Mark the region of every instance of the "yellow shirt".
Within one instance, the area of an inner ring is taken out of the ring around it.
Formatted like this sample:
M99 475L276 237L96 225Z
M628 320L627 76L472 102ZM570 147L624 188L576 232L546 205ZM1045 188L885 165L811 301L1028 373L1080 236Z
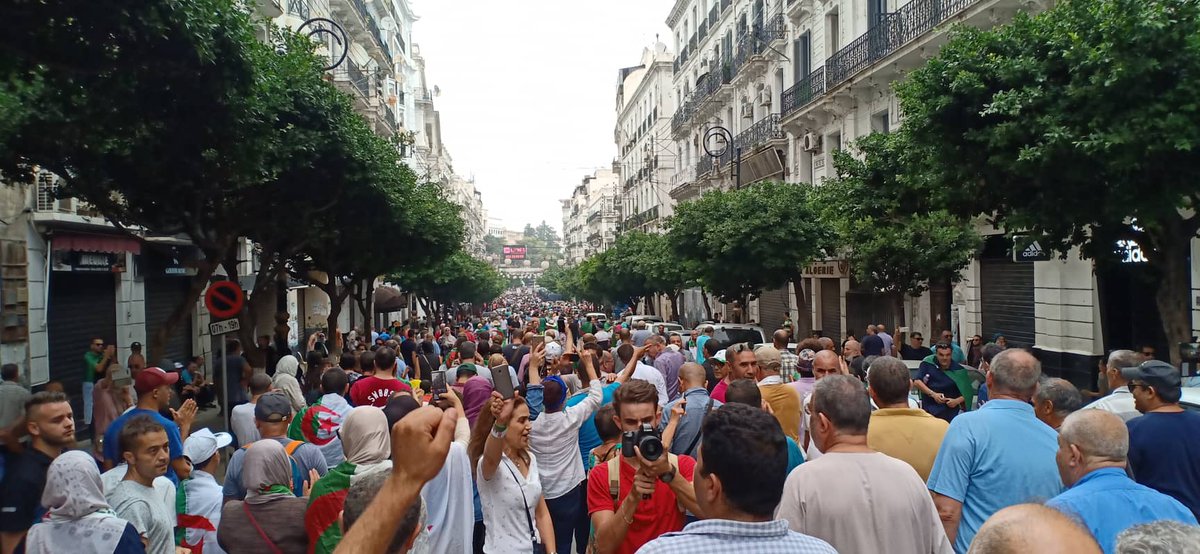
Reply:
M936 456L949 425L946 421L932 416L922 409L906 408L886 408L874 411L871 415L867 434L868 446L879 452L906 462L914 468L923 480L927 481Z
M799 444L800 440L799 432L800 428L800 420L801 400L795 388L789 384L772 384L760 385L760 390L762 397L771 407L785 434Z

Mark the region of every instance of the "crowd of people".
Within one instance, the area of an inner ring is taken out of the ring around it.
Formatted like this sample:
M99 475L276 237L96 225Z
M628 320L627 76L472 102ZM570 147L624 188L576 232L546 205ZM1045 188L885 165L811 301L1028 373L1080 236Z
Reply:
M91 453L76 449L75 413L62 392L14 390L15 366L0 370L0 416L7 424L0 490L0 552L305 553L363 552L498 553L899 552L1200 552L1200 416L1180 408L1181 372L1169 364L1119 349L1107 357L1104 370L1110 393L1088 404L1070 382L1045 378L1033 354L996 342L960 347L946 333L931 349L913 332L905 345L876 325L864 337L793 339L790 328L778 329L769 344L722 344L708 327L670 336L589 314L592 306L543 301L527 291L513 291L490 306L486 318L394 324L385 330L311 340L302 354L281 353L255 369L232 340L220 402L229 415L230 432L196 426L198 405L209 401L202 377L181 402L183 368L138 367L123 392L112 352L100 344L93 387L128 395L128 406L103 423Z

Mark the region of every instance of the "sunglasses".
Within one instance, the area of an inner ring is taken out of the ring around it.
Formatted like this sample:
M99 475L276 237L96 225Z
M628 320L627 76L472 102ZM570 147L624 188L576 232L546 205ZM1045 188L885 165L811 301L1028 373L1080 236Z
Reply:
M1149 385L1144 383L1129 382L1127 385L1128 390L1132 393L1136 388L1140 387L1148 389L1153 388Z

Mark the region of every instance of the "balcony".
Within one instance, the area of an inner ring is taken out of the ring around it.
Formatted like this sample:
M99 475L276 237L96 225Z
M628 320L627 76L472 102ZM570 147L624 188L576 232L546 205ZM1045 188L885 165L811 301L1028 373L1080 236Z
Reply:
M821 67L811 73L783 93L781 102L783 117L810 104L823 95L826 89L825 84L825 68Z
M722 13L726 11L731 8L733 3L732 0L721 0L720 5Z
M767 51L767 46L778 40L783 40L786 36L786 20L782 14L778 14L767 19L766 24L756 24L751 31L739 37L737 52L734 58L733 67L738 70L755 59L754 57Z
M309 0L289 0L288 5L288 13L295 16L304 21L311 19L312 11Z
M744 155L750 153L759 147L773 140L780 140L786 138L780 124L780 114L776 113L765 116L750 127L737 135L734 141L734 147Z
M715 30L717 24L720 16L720 10L718 5L714 5L709 12L708 16L707 23L709 27Z
M345 68L343 72L339 72L344 76L344 80L348 82L355 91L364 99L370 98L370 76L364 70L351 61L350 63L344 63L336 69L340 69ZM335 79L337 78L337 74L335 74Z

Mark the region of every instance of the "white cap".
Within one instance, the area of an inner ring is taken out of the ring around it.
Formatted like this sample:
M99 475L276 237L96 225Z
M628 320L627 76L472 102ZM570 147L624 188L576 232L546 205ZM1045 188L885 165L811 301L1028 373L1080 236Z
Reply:
M203 428L192 432L184 444L183 453L193 464L198 464L206 461L214 455L219 449L231 445L233 438L229 433L222 432L214 433L207 428Z
M545 349L545 358L549 360L555 360L562 356L563 352L563 347L555 341L546 342Z

